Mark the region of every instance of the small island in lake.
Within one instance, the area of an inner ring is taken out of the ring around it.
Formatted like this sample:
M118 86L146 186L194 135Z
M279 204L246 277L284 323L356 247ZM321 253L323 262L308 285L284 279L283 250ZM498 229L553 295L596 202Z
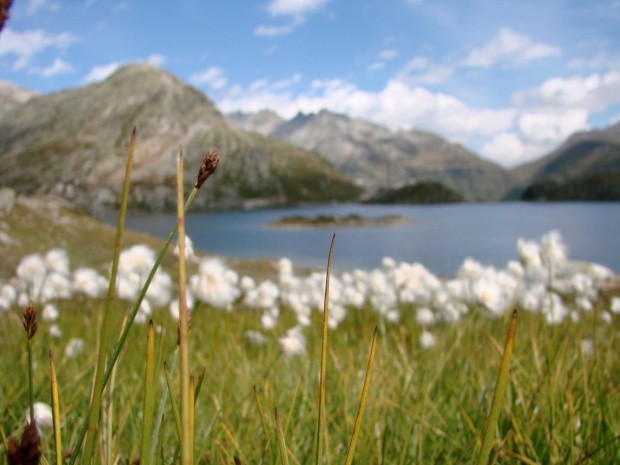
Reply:
M314 216L295 215L282 217L275 221L267 225L273 227L298 228L317 228L340 227L368 227L385 226L400 225L408 223L408 219L399 215L391 214L385 215L378 217L365 217L358 214L336 215L328 215L323 214Z

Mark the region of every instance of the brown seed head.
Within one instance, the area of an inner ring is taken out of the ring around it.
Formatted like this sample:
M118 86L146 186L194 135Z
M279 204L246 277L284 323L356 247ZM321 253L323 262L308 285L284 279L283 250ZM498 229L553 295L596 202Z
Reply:
M196 189L200 189L209 176L210 176L216 171L219 161L220 150L220 146L217 146L211 151L206 154L200 167L195 186Z
M33 338L36 333L38 326L36 319L36 310L31 300L24 310L23 315L22 322L25 329L29 340Z
M9 18L9 10L12 4L12 0L0 0L0 32L1 32L6 22Z
M41 457L41 450L40 446L39 435L37 431L35 422L33 421L27 425L23 432L19 443L12 437L8 439L6 450L8 462L9 465L38 465Z

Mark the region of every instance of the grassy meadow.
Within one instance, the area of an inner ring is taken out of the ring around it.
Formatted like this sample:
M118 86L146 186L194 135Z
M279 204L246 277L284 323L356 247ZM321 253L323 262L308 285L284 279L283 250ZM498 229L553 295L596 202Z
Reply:
M329 463L400 464L522 463L527 464L607 464L620 463L620 349L617 289L593 290L583 284L588 274L571 274L584 295L561 298L551 279L551 261L538 277L544 285L541 306L552 305L546 310L518 307L515 338L506 338L512 314L486 270L476 268L478 301L441 304L453 310L426 309L401 297L397 306L385 306L386 293L375 292L355 306L344 307L348 281L344 278L331 290L341 298L311 311L298 300L256 283L278 273L276 265L245 263L232 270L213 262L176 258L169 251L162 262L170 277L156 277L151 284L163 293L189 282L188 297L180 299L176 312L152 302L174 300L175 296L147 295L152 304L144 309L138 290L155 258L141 248L139 284L123 266L123 255L111 228L105 232L57 236L74 266L96 266L100 276L109 272L111 263L118 296L112 300L102 287L88 297L86 291L62 294L63 278L58 277L56 294L48 294L43 285L52 280L49 269L29 292L37 313L38 330L29 340L24 327L24 302L18 297L0 311L0 430L5 451L18 444L31 401L58 406L57 426L52 429L52 418L37 419L43 463L159 464L188 463L214 464ZM65 227L75 232L79 219L59 221L46 232L34 213L26 226L13 216L28 217L18 204L3 228L23 239L31 235L51 236ZM101 397L100 417L81 440L93 392ZM32 256L27 267L14 256L8 261L26 283L39 260ZM70 274L61 252L40 258L58 274ZM109 361L125 326L127 338L114 369ZM126 233L124 247L146 240L156 250L162 242ZM280 272L280 285L291 287L302 278ZM484 431L493 404L499 407L497 419L489 422L491 435ZM493 270L504 283L517 283L510 274ZM41 255L55 245L34 240ZM505 361L506 372L500 370L503 354L509 354L508 341L515 346ZM445 290L430 277L420 273L436 288L437 296ZM361 398L366 402L361 422L356 421ZM104 371L112 374L104 389L100 377ZM10 459L2 453L4 463L40 463ZM356 448L349 454L351 440L358 429ZM550 250L559 258L562 254L551 239ZM372 364L369 384L364 384L369 360ZM488 457L480 451L488 440L491 447ZM52 383L51 352L57 384ZM53 386L59 391L58 403L52 398ZM179 257L188 245L181 239ZM376 348L370 350L376 328Z
M473 318L453 325L443 325L437 332L437 345L430 351L417 344L420 330L412 317L405 316L399 324L386 324L367 312L352 312L329 337L326 408L328 440L325 452L331 463L342 463L353 427L374 325L379 325L378 344L368 401L356 451L357 463L395 464L428 463L474 463L493 393L508 319ZM491 463L612 463L620 457L619 429L620 385L618 324L601 325L594 314L589 320L555 326L542 325L540 316L520 312L509 383L501 413ZM205 463L254 463L275 463L277 455L272 410L277 405L282 415L287 445L299 464L312 463L316 429L321 316L316 314L308 334L307 355L288 360L281 355L276 338L291 322L284 316L263 347L253 347L243 335L247 329L262 330L254 311L225 312L199 307L193 314L190 335L192 373L205 375L196 403L195 454ZM95 301L62 303L63 338L51 338L43 321L33 343L35 400L50 403L48 350L56 354L65 448L71 448L87 409L96 355L95 321L103 303ZM147 326L136 326L120 359L103 415L104 431L109 428L111 444L109 450L103 433L101 449L111 452L113 461L138 457L141 431L144 360ZM20 429L22 414L28 405L27 357L18 309L3 316L0 328L2 430L7 437ZM178 440L160 362L155 386L157 403L165 399L161 442L164 463L171 463ZM155 313L157 359L174 367L177 340L176 321L164 311ZM74 358L62 357L68 340L81 336L87 342L83 353ZM49 462L53 463L53 438L49 431L42 438L43 450ZM120 327L124 306L114 308L116 327ZM254 393L255 389L266 419L266 434ZM592 340L594 349L584 349L584 339ZM580 462L589 453L590 459Z

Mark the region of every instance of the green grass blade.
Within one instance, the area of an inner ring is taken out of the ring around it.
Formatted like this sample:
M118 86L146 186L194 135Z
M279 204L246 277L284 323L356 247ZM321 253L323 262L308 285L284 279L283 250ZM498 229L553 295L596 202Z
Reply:
M352 463L355 449L364 412L369 390L372 370L374 362L377 338L377 328L375 325L370 351L366 373L357 414L347 454L345 461L345 465L349 465Z
M49 355L50 359L50 374L52 401L53 427L55 448L56 465L62 465L63 463L62 443L60 425L60 410L59 395L57 379L54 358L53 353L50 351Z
M155 388L154 384L155 376L155 334L153 322L149 321L147 336L147 346L144 381L145 385L144 390L143 417L140 459L142 465L149 465L149 461L151 446L155 404Z
M289 465L289 462L287 450L284 434L280 417L279 412L276 406L274 410L275 414L275 421L276 425L278 442L279 446L280 458L282 465Z
M160 447L162 434L162 424L164 416L164 411L166 406L167 394L166 389L162 387L161 391L156 415L155 416L153 424L153 429L151 443L151 447L149 453L149 463L154 464L156 460L157 449ZM161 366L162 348L163 337L160 337L157 352L158 353L157 360L155 367ZM177 354L176 349L173 353L173 357ZM176 356L172 361L176 362ZM160 377L160 385L161 383L161 375Z
M82 461L83 465L88 465L92 462L98 429L103 391L105 387L104 376L106 359L110 335L109 318L114 297L120 252L122 245L129 190L135 145L136 131L135 126L131 134L130 145L126 163L119 210L112 265L105 306L99 329L99 350L95 372L95 377L89 409L84 450Z
M270 433L267 426L267 422L264 413L256 385L254 385L253 390L255 402L257 406L265 440L265 448L268 448L273 462L272 450L271 448Z
M492 447L495 431L508 382L510 363L515 340L517 319L517 311L514 309L507 334L502 358L496 386L490 412L487 420L481 447L479 456L477 461L477 465L487 465L489 456Z
M181 422L180 413L178 407L176 403L174 394L173 393L171 380L167 365L168 364L164 363L164 370L169 398L170 400L176 427L178 439L180 443L181 437Z
M322 331L321 357L319 387L319 391L318 414L316 436L316 453L315 464L318 465L321 463L323 454L323 434L325 418L326 417L325 408L326 375L327 359L327 347L328 325L329 289L330 276L333 251L335 239L335 234L333 234L329 251L327 268L326 273L326 277Z
M181 465L192 465L193 461L191 447L192 443L191 416L192 403L191 399L188 334L189 324L189 316L186 298L185 237L185 219L183 205L184 194L183 187L184 182L183 175L183 154L180 150L177 159L177 212L179 273L178 281L179 285L179 323L178 327L179 339L180 367L181 411Z

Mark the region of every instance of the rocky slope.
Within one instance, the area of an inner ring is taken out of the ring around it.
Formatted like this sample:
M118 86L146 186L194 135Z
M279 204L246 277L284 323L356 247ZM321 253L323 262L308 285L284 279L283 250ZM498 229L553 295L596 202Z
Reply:
M518 167L512 170L517 186L522 190L533 183L551 179L556 182L579 181L595 175L614 173L620 173L620 122L605 129L581 132L573 135L557 148L547 155L533 162Z
M0 81L0 118L9 113L17 107L26 102L32 97L37 95L37 92L33 91L33 90L18 86L12 83L5 81Z
M138 133L130 199L131 206L153 209L174 209L175 159L181 145L185 156L187 189L193 185L198 167L205 152L217 144L222 146L220 168L196 199L194 206L236 207L287 204L305 201L347 200L356 198L360 191L320 156L283 142L244 131L230 125L203 93L183 83L170 74L150 65L140 64L123 67L103 82L52 94L32 97L0 117L0 185L11 186L22 194L56 194L91 211L117 205L131 130L135 126Z
M383 188L393 188L421 181L437 181L461 193L469 200L493 200L501 198L511 184L510 176L507 171L497 165L482 159L459 144L453 144L433 133L415 130L407 131L392 131L380 125L323 110L317 114L299 114L291 120L278 122L277 115L267 111L244 115L239 113L228 115L231 121L248 130L253 130L282 139L309 150L318 152L331 162L342 173L366 189L373 191Z

